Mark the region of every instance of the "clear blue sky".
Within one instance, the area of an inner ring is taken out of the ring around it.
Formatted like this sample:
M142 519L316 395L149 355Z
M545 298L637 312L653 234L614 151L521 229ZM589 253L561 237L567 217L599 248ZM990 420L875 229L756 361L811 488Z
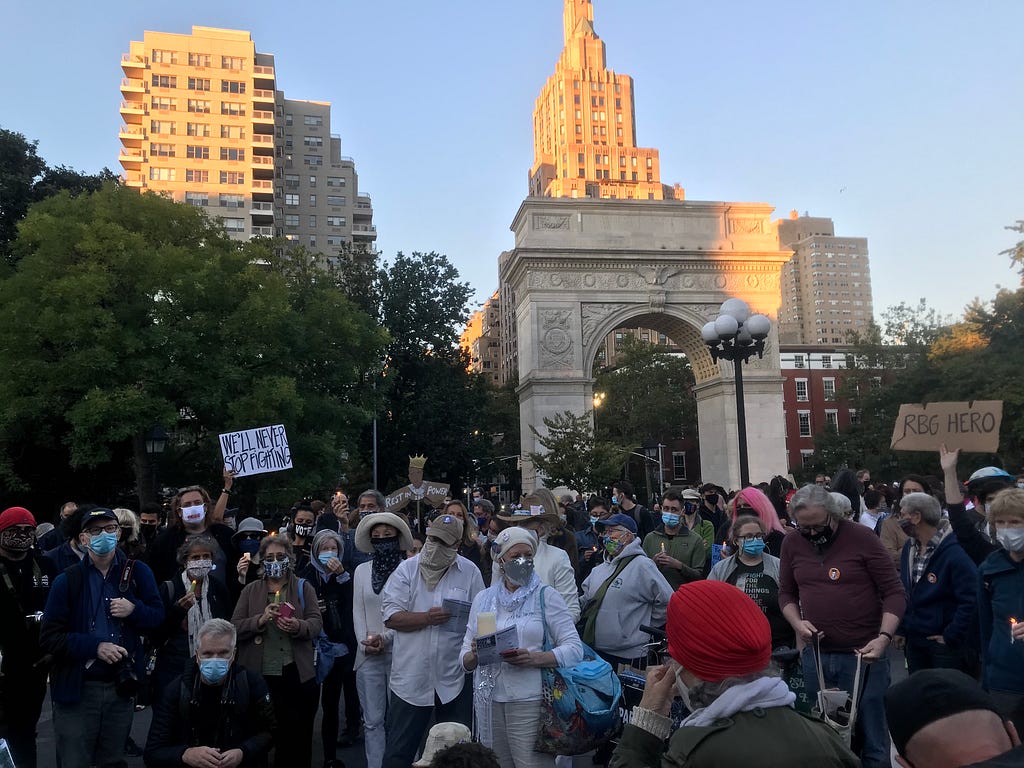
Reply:
M1024 1L910 3L737 0L596 0L596 26L613 69L635 77L638 143L660 149L663 182L681 182L691 200L768 201L782 217L791 209L834 218L838 234L868 237L876 311L923 296L941 311L958 314L973 297L991 298L997 284L1014 286L1018 278L998 252L1016 241L1003 227L1024 216L1024 107L1022 101ZM372 194L382 251L436 250L447 254L483 299L497 286L497 254L513 245L509 225L525 193L532 156L531 117L534 100L562 49L561 0L334 2L315 3L103 0L5 3L0 26L0 65L7 74L0 110L0 125L37 140L44 159L90 172L118 166L120 56L146 29L187 34L193 24L251 30L258 50L276 55L278 85L291 97L332 101L332 130L342 136L344 154L355 156L362 191Z

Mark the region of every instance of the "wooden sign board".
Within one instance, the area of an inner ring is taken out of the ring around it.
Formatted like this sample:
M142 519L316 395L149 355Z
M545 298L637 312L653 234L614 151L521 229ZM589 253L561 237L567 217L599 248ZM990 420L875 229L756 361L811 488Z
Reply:
M1003 401L970 401L901 405L892 436L890 448L894 450L917 451L937 451L944 443L949 450L959 449L968 452L993 453L998 451Z

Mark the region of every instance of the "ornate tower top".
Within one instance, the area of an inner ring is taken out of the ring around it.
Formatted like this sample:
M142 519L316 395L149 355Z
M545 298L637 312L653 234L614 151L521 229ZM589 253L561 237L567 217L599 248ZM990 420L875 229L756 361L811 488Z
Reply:
M594 15L592 0L565 0L564 7L564 40L567 47L573 36L587 36L596 37L593 26Z

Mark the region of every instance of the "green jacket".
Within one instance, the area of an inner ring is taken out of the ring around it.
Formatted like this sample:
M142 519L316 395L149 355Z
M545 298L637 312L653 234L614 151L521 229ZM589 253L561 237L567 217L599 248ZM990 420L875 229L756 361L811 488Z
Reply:
M612 757L609 768L764 768L792 768L796 766L813 766L817 768L860 768L861 762L841 741L836 733L821 721L805 716L788 707L773 707L766 709L759 708L722 719L707 727L682 727L671 736L667 744L646 731L632 725L626 725L621 740Z
M665 534L662 526L650 533L644 538L642 546L645 553L652 559L661 551L681 562L683 567L680 569L658 566L659 570L669 583L674 592L683 584L703 578L706 550L703 539L698 533L690 531L682 526L679 533L670 537Z

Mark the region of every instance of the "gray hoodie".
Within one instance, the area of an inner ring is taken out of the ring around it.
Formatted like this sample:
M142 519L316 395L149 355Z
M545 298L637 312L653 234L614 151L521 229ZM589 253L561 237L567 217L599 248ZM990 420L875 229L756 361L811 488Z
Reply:
M639 629L640 625L663 627L666 620L668 603L673 590L653 561L644 552L639 539L635 538L611 561L605 561L595 566L583 584L581 602L584 607L593 599L603 584L612 574L621 558L639 555L626 566L605 593L596 622L595 649L616 656L633 659L643 656L651 638Z

